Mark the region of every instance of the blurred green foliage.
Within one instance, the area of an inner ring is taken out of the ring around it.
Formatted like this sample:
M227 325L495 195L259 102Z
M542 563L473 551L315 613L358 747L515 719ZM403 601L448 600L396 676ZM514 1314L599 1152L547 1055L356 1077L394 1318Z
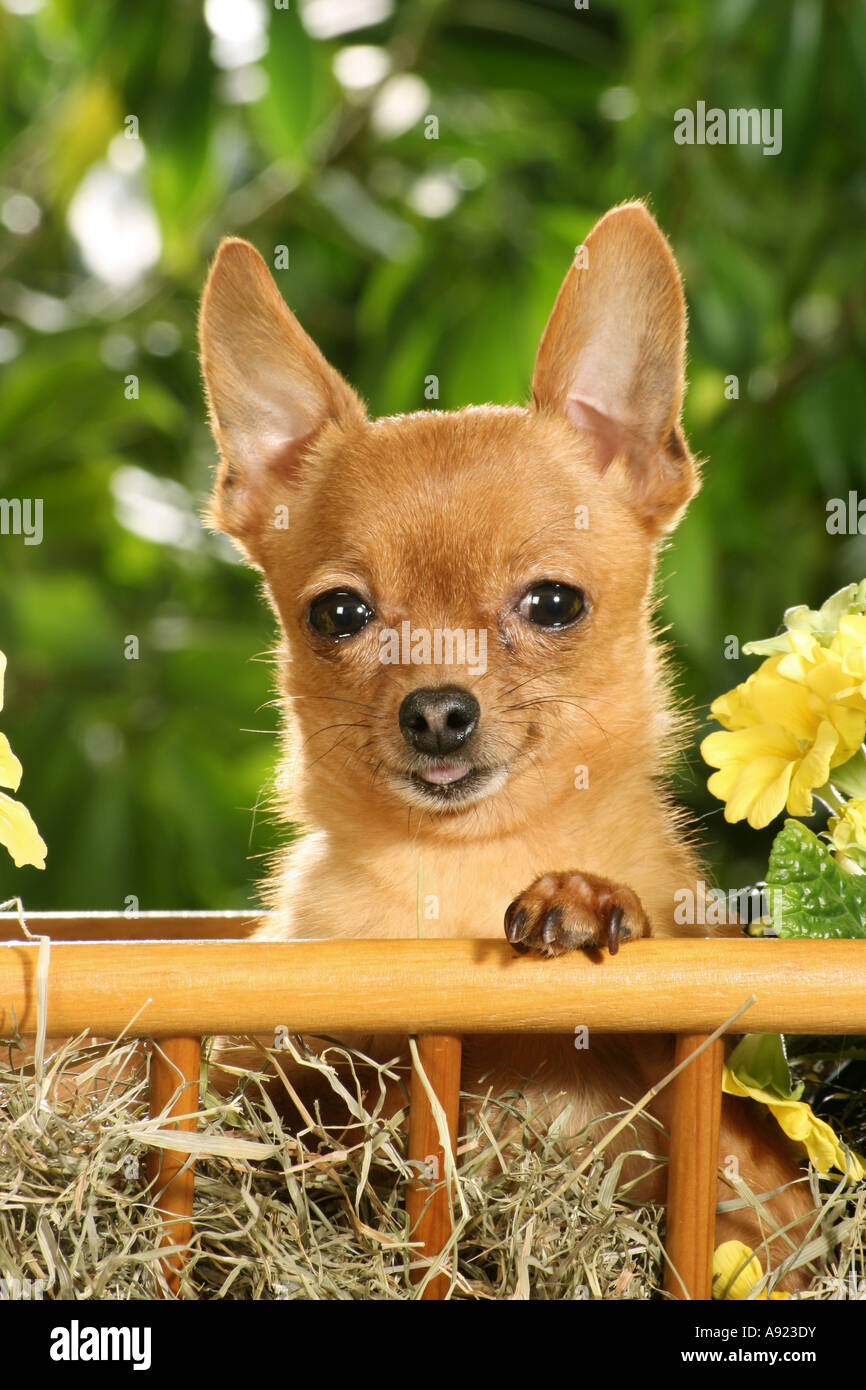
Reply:
M826 534L826 501L866 487L866 398L862 375L866 283L866 24L862 0L676 0L663 6L523 0L312 0L283 9L253 0L149 0L142 5L4 0L0 12L0 496L44 498L43 544L0 535L0 646L10 657L4 725L26 769L21 791L50 848L46 873L0 865L0 896L20 891L30 907L118 908L133 894L144 908L244 905L279 832L258 806L277 751L269 660L274 631L252 575L196 523L215 456L204 418L195 352L196 304L208 260L223 233L250 237L272 264L281 245L290 262L275 278L308 330L380 414L423 408L425 376L440 377L440 406L525 399L537 340L574 249L603 210L628 197L647 195L681 262L691 311L687 433L706 463L705 486L663 561L664 612L684 675L680 686L700 711L755 664L724 659L724 640L768 636L790 603L817 605L835 588L866 575L866 538ZM682 768L681 792L696 811L722 883L739 885L763 873L771 836L725 826L694 746ZM783 151L774 158L751 146L677 146L674 111L697 104L783 109ZM131 275L129 262L159 226L158 256ZM140 640L139 660L126 660L128 636ZM727 400L724 380L734 375L740 397Z

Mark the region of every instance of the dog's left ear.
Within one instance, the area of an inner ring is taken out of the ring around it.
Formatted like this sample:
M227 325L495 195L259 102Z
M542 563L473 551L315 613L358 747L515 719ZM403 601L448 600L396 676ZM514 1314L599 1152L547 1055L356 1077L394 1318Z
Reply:
M587 438L600 470L621 478L630 501L653 533L670 531L698 487L697 472L679 422L684 386L686 315L679 273L668 244L643 203L630 203L612 210L596 224L565 278L539 346L532 385L536 405L562 414Z

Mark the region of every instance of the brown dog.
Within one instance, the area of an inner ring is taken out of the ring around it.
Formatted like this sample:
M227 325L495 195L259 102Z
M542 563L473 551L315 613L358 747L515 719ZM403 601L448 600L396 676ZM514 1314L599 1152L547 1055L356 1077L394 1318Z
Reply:
M281 299L262 257L243 240L225 240L210 273L201 314L202 361L213 426L222 459L211 515L261 573L282 634L279 680L286 721L286 812L310 829L289 851L270 886L274 937L413 937L419 860L423 863L424 935L499 937L504 928L514 948L549 955L651 935L705 934L674 923L674 894L696 883L699 866L680 819L658 782L677 732L651 624L656 553L699 485L679 420L684 387L685 309L678 271L667 243L642 203L612 210L597 224L564 282L539 347L528 408L488 406L370 420L359 398L322 356ZM470 1041L465 1075L538 1071L529 1103L566 1096L575 1130L599 1113L635 1099L672 1065L670 1039L603 1037L579 1054L568 1037ZM744 1109L725 1102L721 1153L737 1155L742 1177L759 1192L793 1182L800 1176L784 1148ZM782 1223L811 1207L803 1181L774 1200L773 1216ZM752 1223L736 1217L719 1234L757 1242ZM667 1122L666 1092L655 1110Z

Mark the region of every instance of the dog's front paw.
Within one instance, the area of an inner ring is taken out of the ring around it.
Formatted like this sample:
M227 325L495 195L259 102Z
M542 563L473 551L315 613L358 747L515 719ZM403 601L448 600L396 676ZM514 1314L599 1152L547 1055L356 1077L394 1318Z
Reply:
M650 924L638 896L629 888L591 874L575 872L547 873L536 880L509 905L505 915L505 932L508 940L517 951L556 956L568 951L593 947L605 947L614 955L622 942L651 934Z

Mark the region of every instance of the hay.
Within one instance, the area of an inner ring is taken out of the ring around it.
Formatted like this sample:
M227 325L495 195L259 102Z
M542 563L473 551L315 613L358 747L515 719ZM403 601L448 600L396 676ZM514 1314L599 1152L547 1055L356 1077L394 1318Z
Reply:
M404 1202L407 1179L405 1112L387 1118L383 1103L386 1082L408 1078L408 1058L383 1065L336 1044L323 1059L303 1051L301 1040L290 1040L297 1064L318 1071L343 1098L347 1116L337 1125L314 1113L294 1129L271 1100L273 1073L264 1054L260 1070L238 1070L232 1095L219 1097L205 1085L197 1135L171 1136L172 1147L184 1143L197 1162L193 1243L180 1295L208 1299L411 1299L420 1296L409 1270L416 1256L408 1238ZM6 1040L0 1059L0 1275L14 1290L16 1281L43 1281L45 1298L149 1299L170 1294L160 1266L159 1222L150 1204L144 1163L149 1147L168 1143L165 1121L147 1118L147 1064L135 1074L136 1044L129 1042L94 1044L83 1036L46 1053L42 1065L17 1051L20 1039ZM621 1116L609 1116L575 1141L525 1127L515 1138L519 1095L473 1098L473 1123L458 1147L455 1213L458 1259L450 1296L460 1299L647 1299L659 1295L662 1281L661 1208L632 1204L620 1159L609 1168L591 1160L576 1177L575 1143L582 1156ZM835 1180L814 1180L825 1208L822 1220L834 1222L842 1245L806 1296L825 1299L863 1294L866 1185L844 1194ZM513 1130L507 1142L495 1136L506 1114ZM646 1153L647 1168L661 1161Z

